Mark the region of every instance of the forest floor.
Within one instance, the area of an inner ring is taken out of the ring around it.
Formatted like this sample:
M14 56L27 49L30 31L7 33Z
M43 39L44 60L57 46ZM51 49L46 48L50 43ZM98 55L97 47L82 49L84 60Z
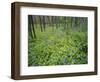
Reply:
M48 27L44 30L46 31L41 32L39 28L36 28L35 30L36 34L36 38L33 38L33 39L29 37L28 42L28 66L41 66L58 65L64 65L81 64L87 64L88 62L87 63L88 58L87 43L87 32L85 31L81 31L83 30L78 28L78 30L72 29L65 30L61 28L57 28L59 29L55 28L57 27L51 28L52 27Z

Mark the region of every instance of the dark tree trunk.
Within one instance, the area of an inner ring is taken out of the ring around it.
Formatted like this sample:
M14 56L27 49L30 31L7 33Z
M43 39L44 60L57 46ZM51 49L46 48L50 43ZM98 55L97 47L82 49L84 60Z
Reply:
M30 21L31 18L29 14L28 19L28 31L29 37L30 35L32 39L33 38L32 35L31 24L31 19Z
M53 16L51 17L52 23L52 29L54 32L54 17Z
M66 17L64 17L64 29L66 29Z
M58 29L59 25L59 19L58 21L59 17L58 16L55 18L56 22L56 29Z
M31 16L30 19L31 17L31 24L32 26L31 27L33 32L32 36L34 33L34 38L36 38L36 34L35 31L33 18L35 17Z
M39 16L40 22L41 33L42 31L43 33L42 24L42 20L41 16Z
M43 16L43 22L42 20L43 23L43 27L45 32L45 25L46 27L45 20L45 16Z

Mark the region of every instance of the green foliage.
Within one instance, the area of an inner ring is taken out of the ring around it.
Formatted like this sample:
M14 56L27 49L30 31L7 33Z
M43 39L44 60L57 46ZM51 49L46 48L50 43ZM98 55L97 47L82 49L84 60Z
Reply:
M40 29L39 25L36 25L39 27L35 28L36 36L38 38L31 38L29 35L28 44L28 66L41 66L58 65L64 65L81 64L86 64L88 59L87 60L88 55L86 54L88 54L87 47L88 46L87 43L87 34L86 30L84 31L81 30L84 28L80 29L82 28L75 29L69 28L65 30L62 29L62 27L59 27L57 30L55 26L53 29L50 26L46 27L46 28L44 32L41 32Z

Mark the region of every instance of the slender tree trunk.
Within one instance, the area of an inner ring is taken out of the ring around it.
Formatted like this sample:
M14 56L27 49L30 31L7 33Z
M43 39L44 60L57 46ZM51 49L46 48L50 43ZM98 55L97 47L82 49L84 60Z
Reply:
M52 23L52 29L54 32L54 17L53 16L51 17Z
M56 28L57 30L59 26L58 22L59 23L58 19L59 19L58 15L55 20L56 20Z
M66 17L64 17L64 29L66 29Z
M36 35L34 25L33 17L31 15L31 26L33 33L35 39L36 37Z
M32 35L31 24L31 20L29 19L31 19L29 14L28 19L28 31L29 37L30 35L32 39L33 38Z
M46 26L45 21L45 16L43 16L43 22L42 20L43 23L43 27L45 32L45 24Z
M39 16L40 24L41 32L43 32L42 25L42 20L41 16Z

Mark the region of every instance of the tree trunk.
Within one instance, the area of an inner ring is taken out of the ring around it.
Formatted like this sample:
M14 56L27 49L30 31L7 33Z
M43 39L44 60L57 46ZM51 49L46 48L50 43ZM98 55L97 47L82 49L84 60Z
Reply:
M41 32L43 32L42 25L42 20L41 16L39 16L40 24Z
M31 28L33 32L32 35L34 35L34 38L36 38L36 35L34 25L33 16L29 17L31 18Z
M33 38L32 35L31 24L31 20L29 19L31 19L29 14L28 19L28 31L29 37L30 35L32 39Z

